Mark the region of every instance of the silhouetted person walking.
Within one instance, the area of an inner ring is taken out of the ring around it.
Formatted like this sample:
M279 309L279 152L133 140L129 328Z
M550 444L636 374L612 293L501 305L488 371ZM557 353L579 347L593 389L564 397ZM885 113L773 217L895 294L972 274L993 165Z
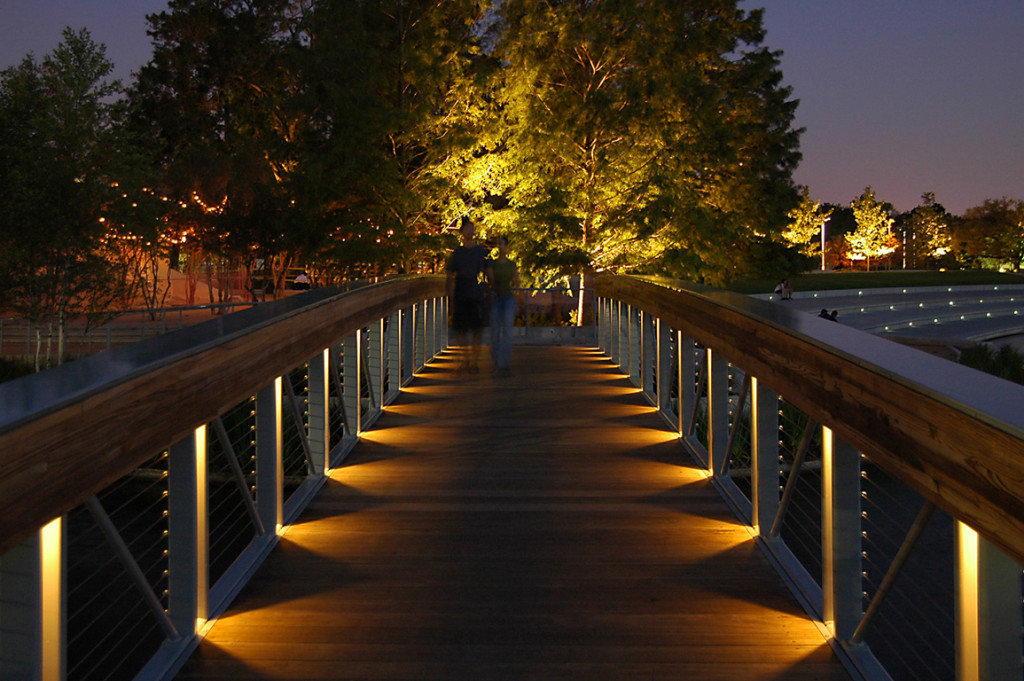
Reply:
M516 302L514 289L520 287L517 266L507 257L508 243L507 237L501 236L497 240L498 256L491 263L491 283L493 295L491 306L491 350L495 371L500 374L507 374L510 370L511 338L516 309Z
M477 372L482 330L487 318L486 301L487 292L485 283L492 276L486 247L476 241L476 229L471 219L463 217L460 228L462 244L454 250L447 264L447 292L452 305L452 325L456 339L456 344L465 348L468 340L468 352L460 366L459 371L467 370L472 373Z

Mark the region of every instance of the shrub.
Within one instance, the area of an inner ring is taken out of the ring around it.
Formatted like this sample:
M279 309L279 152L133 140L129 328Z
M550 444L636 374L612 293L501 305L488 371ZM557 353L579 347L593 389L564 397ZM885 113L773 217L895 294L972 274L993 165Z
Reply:
M960 363L1019 384L1024 384L1024 355L1009 345L1003 345L996 349L984 344L980 344L962 351Z
M0 357L0 382L11 380L26 375L33 373L33 364L27 360Z

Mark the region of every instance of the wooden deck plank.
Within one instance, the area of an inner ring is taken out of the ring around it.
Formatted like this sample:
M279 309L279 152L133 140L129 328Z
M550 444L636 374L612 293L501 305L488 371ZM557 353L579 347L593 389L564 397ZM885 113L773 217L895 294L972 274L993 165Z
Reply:
M512 377L458 376L449 355L432 364L383 416L275 550L179 675L178 679L379 679L383 680L538 679L849 679L824 640L706 479L634 388L591 349L517 346Z

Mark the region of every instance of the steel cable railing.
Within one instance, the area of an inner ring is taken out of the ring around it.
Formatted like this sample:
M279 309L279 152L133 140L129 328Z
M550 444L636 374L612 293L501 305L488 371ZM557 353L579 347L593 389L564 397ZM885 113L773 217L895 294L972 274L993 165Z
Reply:
M285 499L290 498L300 487L312 471L310 447L307 436L308 424L306 420L308 413L307 391L308 375L308 365L302 365L287 373L283 378L284 391L282 395L283 404L283 467Z
M934 679L938 681L955 679L954 600L951 586L954 582L954 523L947 513L938 510L928 518L921 535L895 580L865 639L895 681ZM876 595L906 536L910 531L925 501L922 497L893 476L864 459L862 466L862 498L865 610Z
M802 590L813 616L833 628L832 644L867 678L884 678L870 672L885 664L885 653L879 639L892 640L894 649L916 644L907 634L902 640L886 634L886 625L905 629L916 624L913 618L900 619L910 603L948 613L953 580L941 578L934 582L948 585L923 595L905 587L921 581L907 578L919 570L914 564L923 560L924 570L954 572L949 548L949 532L941 531L941 515L929 521L919 547L915 547L904 569L908 571L894 581L887 600L879 607L862 640L867 644L862 647L850 644L857 621L853 619L854 610L861 615L889 580L882 575L895 563L894 551L919 505L877 471L873 457L872 464L860 466L861 456L849 457L847 446L834 437L832 427L842 425L843 412L830 421L827 414L816 416L824 421L825 429L817 426L807 412L815 414L814 405L797 406L800 395L783 393L774 403L771 391L761 384L757 371L766 372L755 353L723 353L719 346L728 334L706 335L700 327L690 327L674 318L670 321L685 332L676 336L679 346L676 360L682 368L683 385L676 388L677 404L674 423L684 422L683 441L692 448L695 457L743 514L785 505L784 513L762 515L762 528L757 531L763 546L789 571L785 556L803 552L806 556L791 575ZM81 510L70 511L62 531L68 536L68 573L61 578L70 585L72 571L102 565L100 581L115 583L117 595L125 595L124 608L132 613L126 620L133 623L131 633L104 621L84 623L80 617L68 615L68 645L81 646L94 635L101 643L99 652L91 657L87 653L57 651L68 659L69 678L114 678L138 662L148 667L161 659L157 646L163 651L169 647L182 653L195 640L197 623L216 613L201 611L201 600L190 589L202 590L188 576L172 566L167 555L179 555L182 518L167 513L167 505L179 496L170 493L174 480L187 476L190 461L195 465L202 460L197 453L201 439L207 472L222 471L226 463L236 481L240 476L244 487L256 486L260 491L247 497L255 501L255 514L266 533L255 537L253 522L244 534L253 538L220 577L209 581L213 590L230 581L239 563L268 549L284 516L280 506L291 502L268 481L279 474L284 479L286 452L268 457L267 442L301 439L300 431L305 431L312 452L316 437L313 416L314 356L321 344L310 345L305 357L291 356L288 364L274 367L274 372L250 387L258 391L254 400L237 395L217 402L201 419L188 422L212 424L198 429L193 444L191 437L171 447L170 453L144 463L115 485L100 490L84 516ZM366 318L338 333L328 347L333 348L328 377L324 377L324 400L336 408L325 413L346 408L344 427L327 445L337 461L339 449L360 433L361 411L370 405L363 379L355 380L359 373L370 374L361 355L370 351L360 335L367 327ZM395 304L407 321L397 336L402 339L398 371L403 382L429 353L445 345L436 328L425 338L430 319L436 324L444 317L429 297L426 304ZM650 344L634 342L629 335L635 326L649 328L643 317L625 309L612 326L601 319L604 326L598 336L619 356L620 364L650 393L657 384L648 379L657 364L643 358L650 355ZM721 381L722 355L728 354L738 370L751 375L749 416L736 409L747 402L734 380ZM741 450L748 451L757 484L745 491L721 470L734 470ZM93 609L111 618L113 611L100 608L108 593L87 588L74 593L75 608ZM89 528L101 512L108 517L122 546L117 548L120 559L110 563L110 538ZM286 428L290 406L301 399L306 408L293 418L294 438L287 438L279 428L268 440L268 419L277 410L282 428ZM737 424L732 444L725 451L729 459L716 458L705 451L711 442L709 434L729 433L731 423ZM211 526L222 522L213 518L220 515L219 495L197 494L201 500L211 499L208 506L197 502L193 513L202 514ZM248 441L252 448L239 446L236 453L237 475L222 441L220 451L210 442L222 439L217 424L218 414L227 434L223 441ZM836 571L845 570L843 584L849 583L851 565L860 586L852 598L834 587ZM1016 639L1016 651L1009 656L1016 659L1019 678L1020 626L991 627L988 636L1007 632ZM921 625L920 630L930 640L918 646L925 658L934 656L928 646L949 649L945 643L936 643L936 633ZM215 549L213 534L227 535L230 530L211 531L209 565L213 555L231 556L232 550ZM764 526L766 517L778 517L779 539L773 539ZM1019 565L1014 567L1018 587L1012 598L1019 619L1021 606ZM239 363L260 341L247 338L235 361ZM240 366L234 381L244 383L254 368ZM304 388L288 381L293 372L302 372ZM857 520L857 531L852 537L844 525L851 517ZM714 322L709 316L694 315L693 323ZM984 589L1001 581L990 576L984 580ZM939 617L928 617L928 625L944 626ZM844 521L824 520L826 513L838 514ZM263 341L276 352L266 356L273 359L280 344ZM936 530L943 539L933 543L928 534ZM778 421L766 432L764 424L773 421L764 417L770 415ZM248 508L236 487L236 503ZM8 569L8 556L0 558L0 569ZM243 414L237 418L224 418L238 408ZM236 519L222 521L237 524L237 511L225 514ZM801 580L805 578L818 590L806 589ZM927 546L935 544L936 557L929 556ZM18 444L9 439L4 442L14 452ZM126 410L142 400L125 400ZM116 660L133 660L113 670ZM307 470L316 468L304 453ZM283 378L266 385L265 381L275 375ZM791 491L788 503L780 485ZM970 653L992 655L979 647ZM181 414L189 402L178 400ZM316 474L305 476L308 482L317 482ZM289 384L296 398L286 397ZM143 419L134 422L145 428L149 423ZM851 461L857 475L848 476ZM306 328L312 324L297 324L289 328ZM165 670L175 662L161 661ZM940 421L933 426L942 429L948 426ZM202 363L214 361L199 354ZM892 667L893 674L901 673L897 664ZM963 590L963 574L956 576ZM834 466L837 459L843 459L843 466ZM804 359L795 357L790 360L796 364ZM259 338L259 331L252 331L252 338ZM612 309L607 305L598 306L603 311ZM733 406L731 417L727 414L730 403ZM659 335L659 344L669 342ZM1000 470L991 475L998 480Z
M68 356L79 357L140 341L183 328L193 321L186 321L187 316L203 315L210 316L227 314L252 307L258 303L251 302L227 303L146 309L123 310L110 313L100 322L90 321L84 318L71 320L66 330L65 342ZM11 356L19 355L32 356L35 352L37 343L41 343L44 355L48 344L52 352L56 352L56 329L50 325L36 324L20 318L0 318L0 354Z
M329 350L330 355L329 408L329 435L332 445L341 442L353 433L345 407L343 386L345 381L344 369L345 365L344 356L345 349L339 344Z
M255 406L252 397L226 411L207 431L207 444L209 536L209 581L215 584L242 554L245 548L264 531L259 522L255 509L256 456L255 451Z
M725 470L720 470L720 475L728 475L746 498L751 499L752 447L751 437L752 433L749 377L738 367L730 365L729 372L729 437L726 447L726 463Z
M602 350L626 370L653 402L660 393L630 368L651 364L645 353L672 352L683 369L663 415L673 425L679 424L681 439L742 516L761 525L752 531L825 630L831 631L830 644L859 678L902 681L987 678L1022 679L1021 566L988 544L889 469L905 451L879 439L895 425L909 429L912 415L869 411L850 396L877 397L866 392L867 379L850 380L837 351L824 345L792 343L775 329L774 308L701 298L701 288L613 276L598 285L600 319L598 333ZM972 405L945 422L935 413L926 413L925 442L938 448L956 443L975 452L967 465L982 470L992 484L991 498L1014 502L1003 490L1020 479L1013 456L1003 465L1000 447L982 450L988 440L964 441L953 433L974 418L989 424L1009 418L1013 424L1000 433L1023 429L1012 412L996 406L1001 416L990 416ZM845 426L846 416L860 428L864 441L891 458L884 467L836 437L833 428ZM649 316L678 328L670 342L653 349L628 343L633 334L642 334ZM1019 387L979 375L959 379L978 383L966 392L968 401L985 394L1015 393L994 405L1023 400ZM799 392L777 394L759 381L758 370L782 384L803 384L828 401L845 402L847 411L815 403ZM901 359L904 367L929 364L921 373L927 383L957 367L921 354ZM875 389L899 391L898 367L885 369ZM819 331L842 346L846 342L836 334L856 333L824 323ZM999 445L1024 452L1022 437L1012 434ZM816 375L835 392L825 395L807 379ZM890 400L894 412L909 407L880 392L880 401ZM864 341L851 339L844 351L855 354ZM924 468L930 463L916 452L913 467ZM830 364L843 374L837 378L821 373ZM858 358L849 364L859 371L871 361ZM671 288L679 292L677 306L668 302ZM1009 530L1015 514L1000 513ZM973 468L964 468L963 477L974 476ZM727 447L716 444L727 433ZM985 498L976 494L967 503Z
M82 505L68 515L67 678L86 681L125 677L131 670L140 668L158 649L164 637L158 622L146 608L145 597L103 532L94 513ZM98 494L95 498L121 537L145 578L147 588L166 607L167 581L167 456L166 451L131 474L114 483Z
M6 635L37 641L20 649L0 645L0 663L4 678L33 677L56 664L65 667L68 681L159 678L172 674L196 644L205 624L220 614L273 545L282 526L294 518L324 480L328 460L336 466L370 422L362 412L383 407L383 396L367 394L371 378L382 391L386 380L399 384L447 344L443 278L409 278L339 295L325 290L309 297L307 305L297 298L251 310L247 319L223 318L207 337L200 328L183 331L180 360L158 357L153 372L176 361L195 362L208 376L187 399L155 378L142 382L155 390L148 399L165 402L150 420L125 418L136 430L201 415L192 434L95 493L84 505L70 509L64 519L54 519L23 545L0 555L0 615ZM415 321L387 350L380 344L374 359L382 364L371 373L366 329L383 328L392 311ZM62 371L88 374L90 366L142 375L129 358L96 356ZM8 575L37 574L40 593L14 597ZM92 399L92 404L146 405L146 398L121 391L116 398ZM238 384L259 389L248 397L210 398L222 387ZM5 616L26 607L38 609L43 628L36 628L33 619ZM49 600L44 591L50 584L66 584L67 599ZM305 359L295 350L297 329L310 330ZM124 453L123 432L110 432L96 446L115 445ZM102 430L105 410L94 416L83 408L80 418ZM165 380L202 375L198 371L171 369ZM262 346L268 349L266 357L248 366L243 362ZM316 328L324 325L337 327L333 342L321 345L329 336ZM148 345L137 352L150 363L159 352ZM27 441L5 440L7 458ZM219 368L233 375L217 374L218 363L235 351L238 359ZM55 562L47 559L66 542L64 557ZM282 363L280 348L291 347L289 365ZM288 328L283 339L274 339L278 323ZM350 324L343 315L362 314L360 323ZM366 327L367 314L377 314L378 323ZM170 337L149 342L173 347ZM35 384L42 375L19 380ZM62 388L74 393L74 379ZM0 404L17 405L23 402L7 399ZM337 304L342 315L328 311ZM45 451L37 465L46 466ZM81 441L61 433L72 444ZM63 460L79 461L74 453Z
M783 398L779 406L779 439L780 479L784 492L788 486L791 490L791 499L783 510L778 534L817 584L821 585L822 563L821 520L821 446L819 429L808 429L808 425L815 426L808 416Z

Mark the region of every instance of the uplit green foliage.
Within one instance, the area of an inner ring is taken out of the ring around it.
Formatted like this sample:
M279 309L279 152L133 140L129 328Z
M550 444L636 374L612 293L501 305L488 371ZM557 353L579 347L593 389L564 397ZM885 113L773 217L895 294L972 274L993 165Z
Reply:
M929 262L937 262L952 251L952 235L950 227L952 219L941 205L937 203L934 193L927 192L922 195L922 203L913 209L904 223L909 235L908 254L909 266L916 267Z
M833 208L823 208L820 202L812 201L808 187L803 187L799 205L790 211L787 216L791 220L782 235L789 243L800 246L802 253L809 256L821 253L820 238L824 223L828 220L833 212Z
M867 259L867 269L870 271L872 257L878 257L893 252L897 245L891 233L893 221L886 206L877 200L873 190L869 185L861 195L851 203L857 225L855 232L844 235L852 254Z
M166 11L148 17L154 50L121 110L125 118L104 127L119 133L117 163L78 172L88 186L118 187L89 214L91 234L102 216L117 234L134 238L106 243L140 272L150 272L160 256L174 256L174 265L195 274L199 268L244 269L279 286L289 263L313 266L316 281L437 268L454 241L445 229L466 213L481 221L483 235L507 231L524 272L542 278L600 271L656 272L719 283L756 273L788 273L800 269L800 259L780 236L797 196L791 180L799 132L791 127L796 104L781 83L778 54L762 48L761 12L739 10L736 0L575 1L480 3L474 0L170 0ZM49 202L34 219L57 224L45 211L67 202ZM14 107L9 140L24 131ZM145 289L151 304L159 302L158 285ZM124 284L119 291L129 298L136 289ZM27 198L36 183L25 181Z
M763 36L760 11L740 11L734 2L655 1L543 2L509 0L501 4L501 37L495 53L504 63L500 128L505 132L498 168L500 194L508 200L508 209L495 215L494 223L516 236L517 252L529 270L557 274L602 271L663 272L710 282L724 282L745 274L750 264L744 258L750 245L774 243L796 198L790 174L797 160L797 132L790 128L795 107L781 81L777 54L757 47Z

